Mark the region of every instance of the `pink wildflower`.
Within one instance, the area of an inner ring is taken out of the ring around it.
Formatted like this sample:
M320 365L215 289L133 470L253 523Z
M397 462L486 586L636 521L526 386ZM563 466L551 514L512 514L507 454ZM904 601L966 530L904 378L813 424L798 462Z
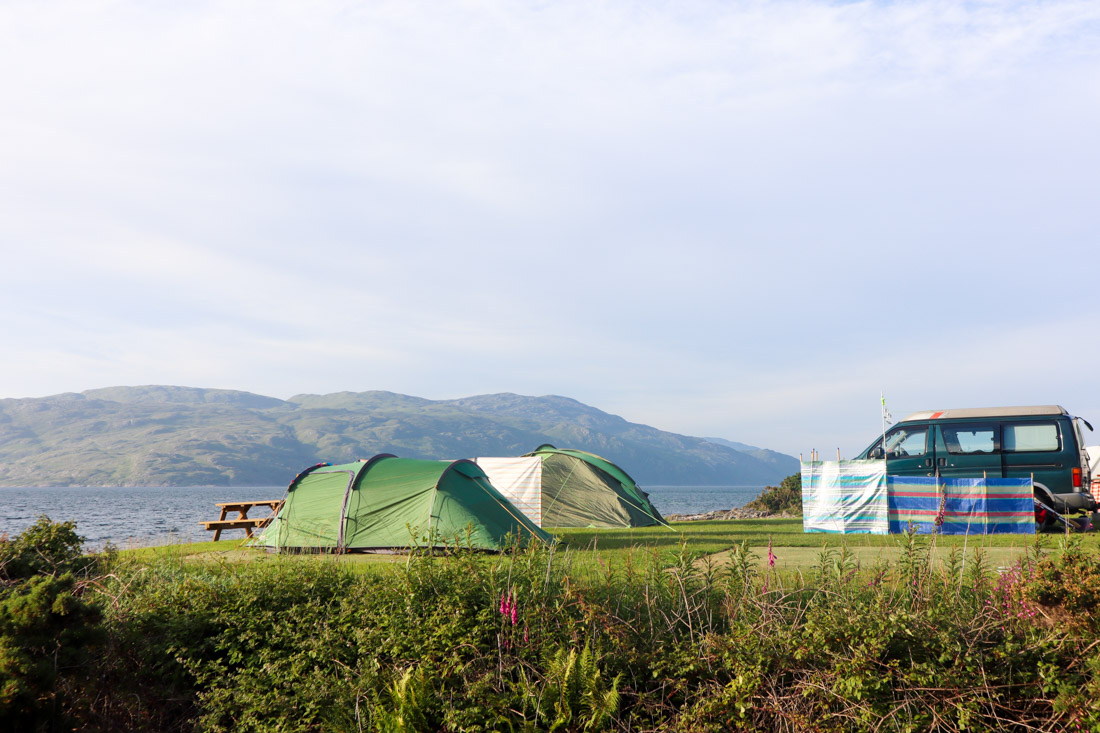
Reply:
M768 564L769 568L773 568L775 564L776 557L772 550L772 542L771 537L769 537L768 554Z
M510 621L512 625L516 625L518 621L518 605L515 598L515 593L513 589L502 593L499 608L500 614Z

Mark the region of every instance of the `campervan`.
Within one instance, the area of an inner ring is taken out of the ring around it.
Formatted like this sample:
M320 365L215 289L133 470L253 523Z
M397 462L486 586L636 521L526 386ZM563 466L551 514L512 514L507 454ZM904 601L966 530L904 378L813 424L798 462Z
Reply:
M1037 501L1037 519L1042 524L1044 505L1063 515L1097 511L1097 502L1091 490L1090 464L1084 447L1084 429L1093 430L1087 421L1070 415L1062 406L1042 406L977 408L918 412L910 415L880 436L857 457L864 459L886 459L888 475L917 476L937 476L947 478L1032 478ZM1093 525L1100 519L1100 515L1093 514Z

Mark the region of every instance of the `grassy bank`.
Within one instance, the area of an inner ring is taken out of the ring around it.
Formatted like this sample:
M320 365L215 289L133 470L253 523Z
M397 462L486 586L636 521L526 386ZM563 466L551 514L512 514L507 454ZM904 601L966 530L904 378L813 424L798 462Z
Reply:
M907 542L901 535L841 535L803 532L801 518L766 518L722 521L673 522L672 529L662 526L626 529L557 528L549 530L562 541L558 552L572 552L580 558L620 565L640 550L655 551L667 558L679 553L683 544L695 556L720 555L743 543L754 552L759 562L765 562L769 545L773 548L777 566L795 571L813 568L823 550L846 548L864 564L897 559ZM956 547L972 558L978 551L1002 564L1011 564L1037 542L1030 535L986 535L982 536L939 536L932 542L937 556L947 555ZM253 561L264 558L264 553L248 549L244 538L223 541L159 546L124 551L122 555L143 560L181 556L196 558L209 554ZM353 564L391 563L397 560L403 561L404 556L360 554L345 556L344 561ZM1077 541L1087 550L1100 548L1100 532L1078 535ZM1062 539L1061 535L1049 534L1039 538L1040 545L1047 551L1057 551Z
M788 521L683 527L683 532L566 532L560 546L490 555L463 553L371 559L269 556L240 550L232 543L85 557L70 526L46 525L0 550L0 722L15 730L304 731L564 730L671 731L776 730L1071 730L1100 728L1100 664L1097 649L1100 554L1092 537L1047 538L1049 552L1016 538L970 539L964 558L961 538L800 536ZM807 562L783 571L782 556L801 549L813 555ZM990 558L997 549L1013 552L1019 561L1001 570ZM862 550L891 550L891 557L862 562ZM768 540L779 560L768 564Z

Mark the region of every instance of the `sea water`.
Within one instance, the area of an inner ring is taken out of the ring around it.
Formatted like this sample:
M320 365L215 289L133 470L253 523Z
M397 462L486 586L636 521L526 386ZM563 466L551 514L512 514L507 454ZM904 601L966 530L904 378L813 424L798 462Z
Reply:
M216 503L232 501L281 499L286 487L126 487L0 488L0 535L15 536L44 515L55 521L75 521L77 533L86 539L86 548L98 550L109 542L121 548L213 540L213 533L200 526L199 521L218 519L219 513ZM225 538L244 537L243 529L223 534ZM267 510L254 509L255 517L265 516Z
M200 521L218 519L216 503L252 500L276 500L284 497L285 487L267 487L136 487L0 488L0 536L14 537L45 515L55 522L75 521L78 534L85 538L87 549L100 549L109 542L121 548L213 540L213 534L199 525ZM693 514L739 507L756 497L764 487L754 486L645 486L651 501L661 514ZM244 537L243 529L223 533L224 538ZM265 508L252 510L257 518L267 514Z
M742 507L763 492L764 486L643 486L643 490L648 493L652 504L663 514L677 514L681 515L696 514Z

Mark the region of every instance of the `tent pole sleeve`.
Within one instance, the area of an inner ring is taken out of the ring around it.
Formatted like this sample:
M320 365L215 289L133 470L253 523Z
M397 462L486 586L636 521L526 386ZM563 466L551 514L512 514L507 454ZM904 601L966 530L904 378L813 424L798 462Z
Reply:
M354 472L349 472L350 478L345 490L343 500L341 505L336 552L340 553L344 551L346 542L346 533L347 509L351 490L359 473L364 469L360 468L360 471Z

